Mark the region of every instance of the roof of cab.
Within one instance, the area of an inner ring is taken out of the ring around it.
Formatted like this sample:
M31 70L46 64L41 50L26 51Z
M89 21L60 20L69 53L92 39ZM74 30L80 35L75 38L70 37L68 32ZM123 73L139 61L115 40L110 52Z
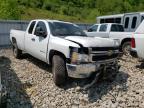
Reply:
M55 22L60 22L72 24L74 23L62 21L58 20L54 20L46 19L35 19L31 21L42 21Z

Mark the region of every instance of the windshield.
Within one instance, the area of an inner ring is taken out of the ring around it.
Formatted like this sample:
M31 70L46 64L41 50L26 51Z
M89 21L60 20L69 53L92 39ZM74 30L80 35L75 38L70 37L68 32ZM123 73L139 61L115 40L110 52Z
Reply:
M124 32L124 29L122 25L119 25L113 24L111 28L111 31L114 32Z
M67 23L59 22L49 22L50 29L53 36L63 36L61 37L66 36L86 36L86 34L76 25Z

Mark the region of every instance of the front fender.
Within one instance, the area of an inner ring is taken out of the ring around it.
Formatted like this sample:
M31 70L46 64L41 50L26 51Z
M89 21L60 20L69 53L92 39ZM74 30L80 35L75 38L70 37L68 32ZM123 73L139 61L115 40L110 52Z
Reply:
M53 50L57 51L63 54L66 58L70 58L70 49L69 48L70 46L79 48L81 47L77 44L73 42L66 40L62 38L55 37L51 37L49 41L48 49L48 53L47 58L49 64L50 62L49 57L50 55L50 51Z

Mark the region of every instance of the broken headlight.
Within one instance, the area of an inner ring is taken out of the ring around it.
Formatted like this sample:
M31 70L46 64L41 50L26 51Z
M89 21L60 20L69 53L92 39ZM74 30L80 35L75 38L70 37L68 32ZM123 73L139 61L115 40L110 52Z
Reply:
M86 55L83 51L82 52L80 48L75 48L71 47L70 49L70 53L71 63L74 64L86 63L89 62L89 57L87 53Z

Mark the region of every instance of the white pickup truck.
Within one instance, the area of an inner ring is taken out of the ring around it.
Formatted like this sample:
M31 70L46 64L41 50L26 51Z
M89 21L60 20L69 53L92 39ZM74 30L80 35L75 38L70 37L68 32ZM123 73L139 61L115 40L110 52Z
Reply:
M117 41L110 39L106 39L98 37L97 38L89 37L76 25L68 22L64 22L55 20L32 20L28 26L28 27L26 31L12 30L10 32L10 39L13 46L13 52L15 57L18 58L21 56L23 50L24 51L41 60L47 63L52 65L52 67L53 79L56 85L63 85L68 77L68 76L78 78L85 78L87 77L94 72L97 72L102 69L107 70L111 68L115 69L115 71L118 71L117 59L119 52L119 44Z
M124 30L123 25L119 24L111 23L106 23L102 24L95 24L89 28L87 32L85 33L89 36L99 37L106 38L110 38L118 40L116 39L118 39L120 43L120 51L121 51L126 54L129 53L131 47L130 46L131 39L132 37L132 33L130 32L124 32Z
M131 42L131 52L130 52L133 57L138 57L142 59L144 59L144 21L143 21L136 30L134 34L133 32L133 36Z

